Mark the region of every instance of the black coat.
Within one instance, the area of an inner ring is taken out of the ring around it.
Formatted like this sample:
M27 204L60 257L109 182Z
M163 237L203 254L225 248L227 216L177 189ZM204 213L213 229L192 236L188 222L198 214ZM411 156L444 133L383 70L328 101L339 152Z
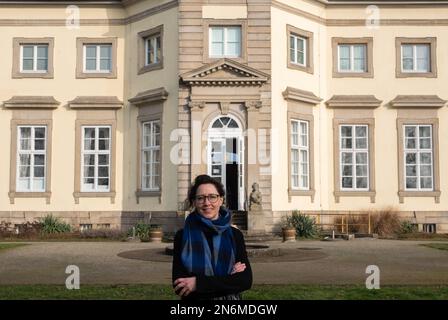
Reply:
M232 275L222 276L208 276L190 273L183 264L181 258L183 229L179 230L175 235L172 271L173 288L175 279L196 276L196 290L187 296L181 298L187 300L209 300L214 297L224 296L228 294L236 294L251 288L252 284L252 270L248 259L243 235L240 230L233 227L232 228L236 248L235 257L235 262L240 262L246 265L246 270ZM211 251L211 256L213 257L212 233L204 233Z

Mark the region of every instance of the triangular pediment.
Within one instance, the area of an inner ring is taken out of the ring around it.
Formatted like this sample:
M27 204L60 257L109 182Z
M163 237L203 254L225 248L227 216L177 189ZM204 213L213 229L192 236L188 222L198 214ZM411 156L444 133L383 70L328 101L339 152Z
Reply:
M249 86L260 86L268 80L268 75L255 69L229 59L221 59L221 60L186 73L181 75L181 79L186 83L192 86L242 86L240 85Z

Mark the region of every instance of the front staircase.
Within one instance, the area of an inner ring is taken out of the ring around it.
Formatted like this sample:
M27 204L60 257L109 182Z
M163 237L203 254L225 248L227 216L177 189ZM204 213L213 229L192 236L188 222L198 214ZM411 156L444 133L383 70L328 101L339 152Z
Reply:
M247 213L247 211L232 210L232 219L231 223L237 227L239 229L243 231L243 230L247 230L248 226Z

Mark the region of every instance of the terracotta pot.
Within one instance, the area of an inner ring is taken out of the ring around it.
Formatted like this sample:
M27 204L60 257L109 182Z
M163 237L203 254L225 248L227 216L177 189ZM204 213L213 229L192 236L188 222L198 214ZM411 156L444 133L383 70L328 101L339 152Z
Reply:
M295 241L296 239L296 229L291 227L282 228L283 240L284 242L289 241Z
M149 238L150 242L162 242L163 232L161 229L157 229L153 230L150 230L149 233Z

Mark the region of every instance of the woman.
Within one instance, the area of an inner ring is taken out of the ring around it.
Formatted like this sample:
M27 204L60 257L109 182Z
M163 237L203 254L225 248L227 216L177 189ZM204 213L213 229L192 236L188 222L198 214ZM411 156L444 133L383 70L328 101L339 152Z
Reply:
M188 196L189 204L195 210L187 216L184 228L178 231L175 236L172 275L174 291L184 300L241 300L240 292L250 289L252 282L252 272L247 256L243 235L238 229L230 226L231 212L222 207L225 193L223 185L207 175L196 176L195 183L191 186Z

